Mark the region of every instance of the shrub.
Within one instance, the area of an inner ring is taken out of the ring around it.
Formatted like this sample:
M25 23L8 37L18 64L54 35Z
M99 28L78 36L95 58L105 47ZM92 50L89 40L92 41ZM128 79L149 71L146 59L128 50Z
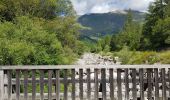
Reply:
M159 60L160 63L165 64L170 64L170 51L165 51L167 52L161 52L159 56L160 59Z

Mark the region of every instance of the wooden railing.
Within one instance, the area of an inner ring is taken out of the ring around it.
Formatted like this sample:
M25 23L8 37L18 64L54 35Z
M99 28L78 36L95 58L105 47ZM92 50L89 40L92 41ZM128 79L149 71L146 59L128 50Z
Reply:
M170 65L113 65L109 66L95 65L88 65L84 66L76 65L59 65L55 66L0 66L0 100L101 100L144 100L168 100L170 96Z

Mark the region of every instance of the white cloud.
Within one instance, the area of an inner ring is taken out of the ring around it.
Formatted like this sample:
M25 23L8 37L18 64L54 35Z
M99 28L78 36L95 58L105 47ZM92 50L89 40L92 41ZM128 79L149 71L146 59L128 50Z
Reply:
M90 11L90 13L95 13L108 12L111 10L109 6L107 5L97 5L93 7L92 8Z
M73 4L74 8L79 15L85 14L88 13L103 13L115 10L119 10L128 9L130 8L134 10L145 11L146 11L150 2L155 1L153 0L71 0Z

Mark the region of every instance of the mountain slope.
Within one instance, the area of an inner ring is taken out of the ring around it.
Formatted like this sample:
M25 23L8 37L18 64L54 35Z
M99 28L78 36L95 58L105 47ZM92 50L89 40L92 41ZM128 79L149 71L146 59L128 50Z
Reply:
M107 13L95 14L96 13L91 14L87 14L79 17L78 22L84 26L89 28L91 29L82 30L81 33L82 33L81 37L87 36L90 37L99 37L104 36L108 34L115 34L119 32L122 28L126 20L127 10L123 11L116 11ZM137 11L132 11L133 17L134 17L134 21L137 21L142 22L144 20L144 16L145 14L141 12Z

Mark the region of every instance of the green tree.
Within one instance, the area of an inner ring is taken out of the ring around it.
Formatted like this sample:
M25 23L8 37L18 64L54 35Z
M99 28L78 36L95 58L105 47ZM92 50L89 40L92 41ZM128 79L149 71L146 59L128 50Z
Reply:
M133 17L130 9L127 15L127 19L124 26L122 31L117 35L112 37L111 46L112 50L116 49L120 50L118 49L122 49L122 47L127 46L132 50L134 50L138 49L140 45L139 45L141 37L141 25L134 21L133 22Z
M159 20L163 20L166 16L166 14L164 14L168 11L165 10L167 6L168 1L166 0L158 0L156 1L150 5L149 9L149 13L147 13L146 17L145 21L146 20L144 25L143 26L143 33L142 31L143 36L142 40L143 40L141 43L141 48L146 49L151 49L153 50L161 48L165 46L166 46L164 41L166 37L164 35L162 30L163 29L162 26L160 26L161 30L157 31L154 31L154 27L157 26Z
M0 3L0 14L2 18L8 21L10 21L14 19L15 17L20 16L29 16L40 17L46 19L52 19L57 17L55 16L75 16L75 12L74 11L71 3L70 0L1 0Z
M64 55L62 55L64 51L63 50L61 44L56 38L54 33L50 33L43 29L42 25L41 27L41 22L34 20L32 20L27 17L18 17L15 22L15 24L14 24L10 22L6 22L0 25L0 45L1 43L0 52L0 64L3 65L13 65L32 64L59 64L64 62L58 59L61 57L64 57Z
M157 23L157 25L153 27L153 32L156 33L162 33L162 37L160 37L164 39L164 41L163 42L165 47L169 47L170 45L170 17L164 19L160 19Z
M37 65L56 64L69 64L73 62L78 55L81 55L84 51L84 44L78 40L80 27L82 26L77 23L76 16L71 3L70 0L14 0L0 0L0 17L1 21L0 28L0 45L2 45L0 48L0 64L3 65L33 64Z

